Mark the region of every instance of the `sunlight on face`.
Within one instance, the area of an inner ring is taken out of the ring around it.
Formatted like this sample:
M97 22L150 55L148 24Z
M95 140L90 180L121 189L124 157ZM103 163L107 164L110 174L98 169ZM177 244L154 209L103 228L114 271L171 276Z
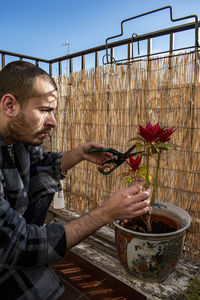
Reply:
M23 106L17 116L13 118L9 121L4 133L12 143L20 142L28 144L38 145L42 144L43 140L49 133L49 131L57 125L54 115L55 110L57 105L57 92L48 81L43 78L39 77L34 85L34 89L37 96L30 98L27 103Z

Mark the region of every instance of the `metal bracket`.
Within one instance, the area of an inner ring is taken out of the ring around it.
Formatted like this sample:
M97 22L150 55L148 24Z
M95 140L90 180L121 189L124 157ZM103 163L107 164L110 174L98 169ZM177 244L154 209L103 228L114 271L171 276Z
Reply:
M169 9L170 11L170 20L173 22L179 21L191 18L194 18L195 20L195 47L198 48L199 46L199 27L198 16L196 15L191 15L179 18L173 18L172 9L172 7L170 6L166 6L155 10L149 11L145 13L126 19L124 19L121 23L121 33L117 35L110 37L109 36L106 40L105 47L106 45L106 54L104 55L102 60L104 65L116 63L123 60L115 60L115 58L110 54L108 52L109 45L108 42L109 41L112 39L122 36L124 32L123 28L123 24L134 19L142 17L159 11ZM134 36L138 36L134 33L131 38L131 42L133 42L134 38ZM138 54L139 52L139 40L138 42ZM105 60L106 57L106 62Z

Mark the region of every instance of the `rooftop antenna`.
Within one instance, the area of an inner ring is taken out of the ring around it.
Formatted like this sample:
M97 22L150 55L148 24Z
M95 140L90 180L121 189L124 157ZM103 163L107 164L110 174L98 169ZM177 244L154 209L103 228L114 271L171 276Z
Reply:
M60 45L66 47L67 56L69 54L70 48L69 49L70 44L69 41L65 40L65 43L63 43Z
M65 43L63 43L60 45L66 47L66 55L68 55L71 49L70 48L70 44L68 40L65 40ZM69 65L69 59L67 59L66 74L68 73Z

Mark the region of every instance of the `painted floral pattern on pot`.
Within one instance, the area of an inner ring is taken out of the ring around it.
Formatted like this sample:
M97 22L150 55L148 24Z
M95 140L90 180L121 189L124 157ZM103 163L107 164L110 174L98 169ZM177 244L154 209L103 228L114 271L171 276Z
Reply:
M133 238L127 246L127 262L128 268L131 273L137 277L149 279L149 280L158 279L158 281L162 281L171 273L174 268L181 253L182 245L182 237L178 236L177 237L167 241L145 241L137 238Z
M124 266L127 266L127 247L128 243L132 240L132 236L129 235L121 232L122 231L117 231L115 232L116 236L115 241L116 239L116 245L119 255L119 257Z
M165 280L168 276L174 269L181 254L184 238L184 234L179 234L167 239L155 240L157 239L141 239L136 236L132 236L116 228L115 232L116 236L116 246L118 253L119 258L125 269L134 276L140 279L155 282L159 282Z

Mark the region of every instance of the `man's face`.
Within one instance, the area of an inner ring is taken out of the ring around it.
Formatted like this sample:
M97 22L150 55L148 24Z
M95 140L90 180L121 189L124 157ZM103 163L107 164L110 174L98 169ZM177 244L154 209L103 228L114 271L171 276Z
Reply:
M38 77L36 82L34 85L34 89L39 96L33 97L29 99L27 103L23 106L17 116L9 120L9 121L5 130L5 136L8 137L9 142L14 143L18 142L35 145L41 145L44 139L47 135L49 133L50 129L55 127L57 123L54 116L54 112L56 108L57 104L57 92L54 88L48 81L41 77Z

